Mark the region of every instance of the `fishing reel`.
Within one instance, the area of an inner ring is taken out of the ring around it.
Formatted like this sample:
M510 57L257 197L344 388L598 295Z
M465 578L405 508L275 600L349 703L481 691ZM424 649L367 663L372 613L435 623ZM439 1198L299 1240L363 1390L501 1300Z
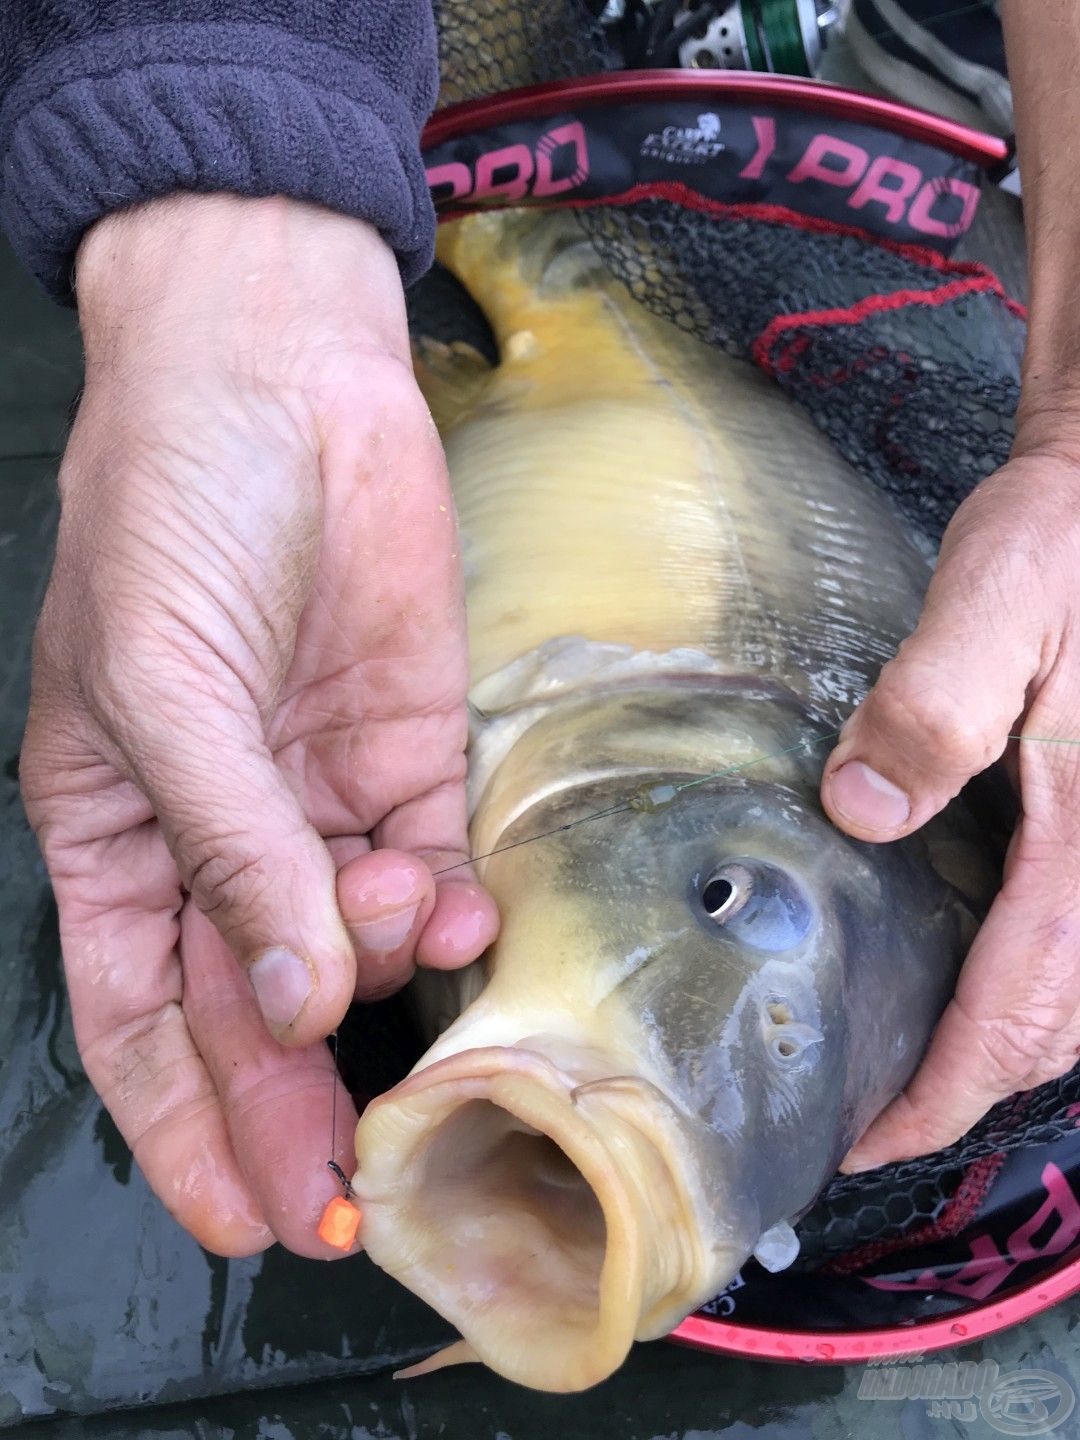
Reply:
M811 77L816 73L831 29L841 20L841 0L606 0L594 0L603 6L598 17L610 34L628 68L689 68L761 71Z

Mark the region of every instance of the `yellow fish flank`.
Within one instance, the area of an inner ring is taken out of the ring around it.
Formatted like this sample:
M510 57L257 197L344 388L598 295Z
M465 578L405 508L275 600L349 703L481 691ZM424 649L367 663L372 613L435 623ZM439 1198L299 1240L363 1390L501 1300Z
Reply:
M478 680L553 637L577 634L653 652L695 645L738 670L820 685L823 663L833 672L834 700L848 703L914 620L928 572L878 495L851 473L808 419L765 377L651 315L603 271L587 242L560 217L509 219L491 214L443 228L439 256L482 302L501 352L498 369L477 379L455 415L445 413L438 367L421 362L420 375L446 445L470 571L469 608L474 674ZM882 530L893 543L884 554Z
M994 883L996 859L958 804L926 836L875 850L844 838L825 821L816 798L824 752L789 750L801 735L830 728L863 694L916 617L929 566L886 505L769 380L644 310L600 264L573 216L487 214L444 227L439 256L486 311L500 354L493 368L462 347L420 342L417 371L446 447L464 542L474 701L480 715L470 759L474 853L482 854L565 824L572 830L495 855L480 867L505 916L502 934L481 965L458 977L425 976L415 998L437 1040L406 1081L370 1106L357 1127L357 1188L368 1254L455 1323L464 1338L448 1358L478 1358L524 1385L576 1390L610 1374L634 1340L659 1336L725 1285L752 1253L769 1269L795 1258L794 1224L827 1183L846 1147L912 1074ZM578 824L644 786L681 784L765 755L775 758L694 786L656 814L620 813Z

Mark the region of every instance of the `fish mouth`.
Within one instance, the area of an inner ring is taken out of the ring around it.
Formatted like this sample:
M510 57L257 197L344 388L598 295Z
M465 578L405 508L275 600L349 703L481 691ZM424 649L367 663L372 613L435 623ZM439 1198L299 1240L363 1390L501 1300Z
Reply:
M370 1256L457 1327L476 1357L507 1378L539 1390L579 1391L607 1377L621 1364L634 1340L662 1336L715 1289L717 1255L702 1254L702 1216L681 1170L687 1168L661 1094L649 1082L621 1075L597 1076L595 1062L578 1065L513 1046L461 1052L414 1075L369 1107L358 1125L356 1190L364 1215L361 1239Z

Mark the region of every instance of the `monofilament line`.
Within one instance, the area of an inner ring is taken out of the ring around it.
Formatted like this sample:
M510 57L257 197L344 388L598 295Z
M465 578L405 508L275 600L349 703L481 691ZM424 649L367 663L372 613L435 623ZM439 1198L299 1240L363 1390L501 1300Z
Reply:
M668 801L684 791L714 780L725 778L755 766L838 738L841 732L835 731L814 737L809 737L775 752L766 753L693 779L666 786L641 787L620 803L588 814L545 831L515 841L432 872L436 877L486 859L619 813L643 812L663 808ZM1033 743L1080 746L1080 738L1032 736L1010 733L1006 739ZM648 796L649 790L669 790L662 804L650 804L646 800L635 802L639 796Z
M581 817L543 832L497 847L493 850L432 872L435 877L488 858L619 813L662 808L658 805L634 804L636 796L656 787L642 787L617 804ZM756 756L748 760L687 781L670 785L671 798L685 790L713 780L724 778L756 765L835 738L840 732L836 731L824 735L803 740L776 752Z
M618 804L525 838L506 844L495 849L432 872L433 876L438 876L487 858L573 829L580 825L626 811L630 811L632 807L627 801Z
M327 1167L341 1183L347 1198L351 1198L355 1193L344 1171L333 1157L336 1144L336 1122L338 1079L338 1033L336 1029L330 1037L332 1058L331 1081L331 1158L327 1162Z

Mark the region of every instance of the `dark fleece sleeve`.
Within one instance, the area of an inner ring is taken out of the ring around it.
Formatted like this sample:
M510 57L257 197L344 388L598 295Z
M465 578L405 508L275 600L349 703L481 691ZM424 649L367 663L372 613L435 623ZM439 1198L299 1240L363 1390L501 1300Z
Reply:
M86 228L107 212L175 191L225 191L251 196L281 194L322 203L373 224L396 252L407 283L430 264L435 223L419 151L419 132L433 105L438 81L432 0L0 0L0 220L16 251L55 297L69 297L73 255Z

